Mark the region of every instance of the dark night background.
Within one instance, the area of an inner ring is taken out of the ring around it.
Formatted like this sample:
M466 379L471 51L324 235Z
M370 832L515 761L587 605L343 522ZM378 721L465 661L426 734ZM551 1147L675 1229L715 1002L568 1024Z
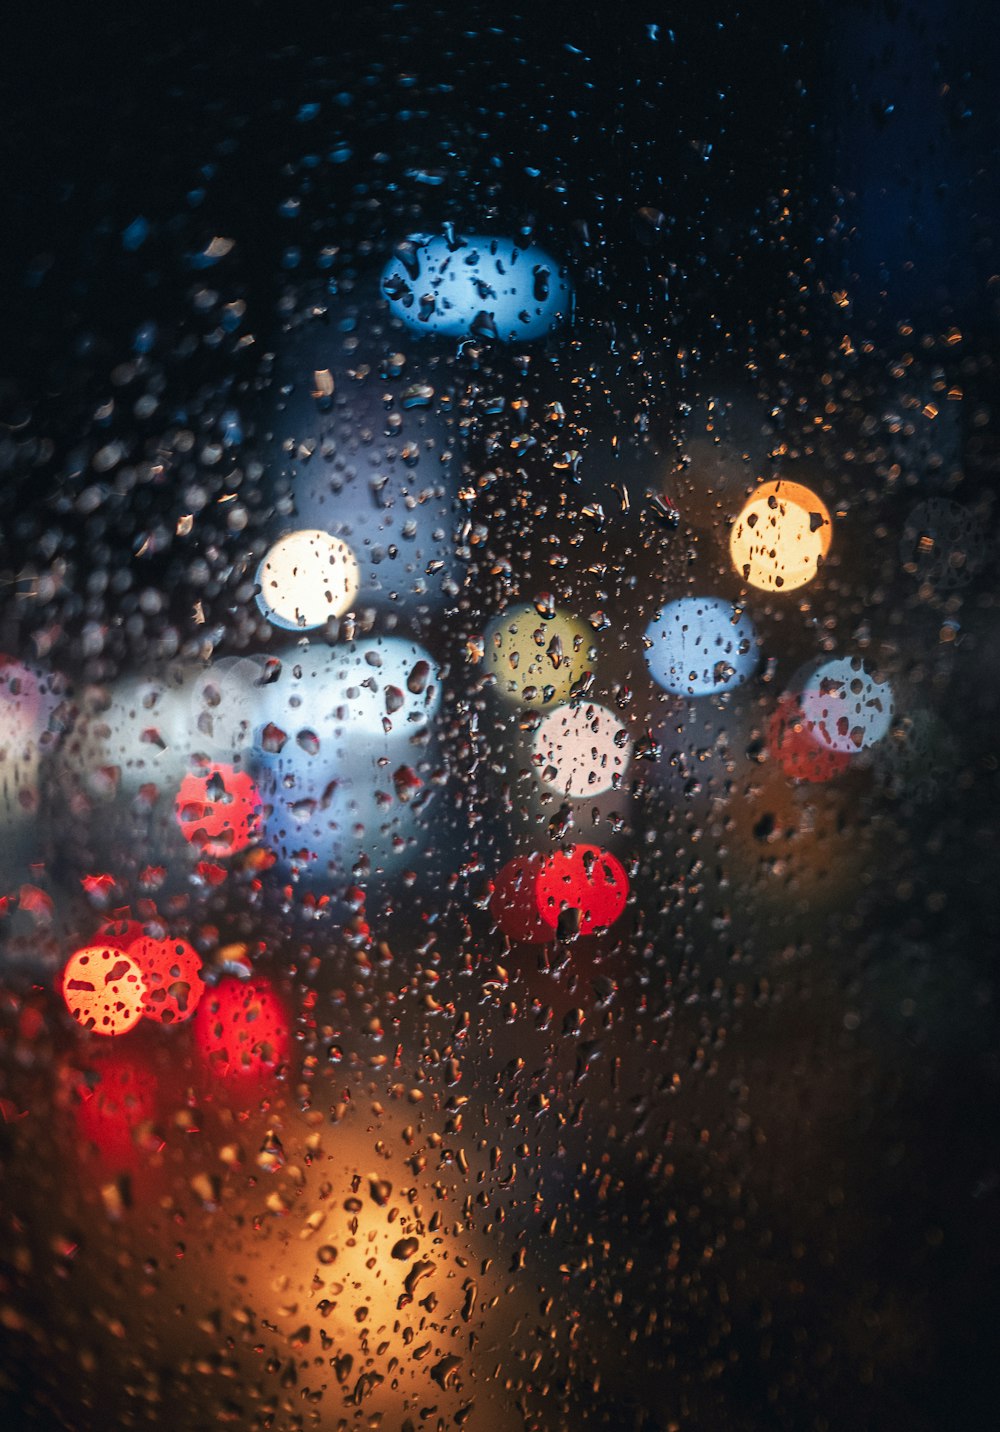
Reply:
M189 294L203 280L245 305L251 351L205 345L167 366L166 403L186 412L226 385L252 414L261 353L280 345L279 303L289 284L371 276L400 232L452 222L505 232L524 224L577 265L582 357L603 362L606 406L590 416L599 438L647 410L658 452L678 451L683 407L751 364L787 443L803 443L803 405L825 396L820 375L834 368L839 410L825 455L836 462L894 398L899 358L929 335L908 380L924 365L963 385L964 502L991 501L1000 459L997 327L1000 316L995 82L1000 62L1000 20L975 0L685 7L653 14L624 5L543 6L516 15L484 4L286 7L155 8L118 17L36 12L4 57L3 316L0 320L0 418L7 442L0 500L0 581L9 589L48 533L79 575L132 560L136 522L153 523L160 492L93 524L56 500L81 484L73 453L138 327L154 322L177 354L200 321ZM605 1090L598 1118L617 1127L610 1196L578 1192L572 1236L608 1241L602 1270L568 1299L596 1345L609 1340L601 1393L588 1391L593 1368L567 1354L525 1425L748 1432L754 1428L984 1431L995 1424L1000 1200L996 727L1000 706L1000 637L990 620L995 555L975 588L978 646L949 680L964 779L930 805L894 810L885 867L870 872L821 953L752 987L740 1059L719 1046L715 1082L692 1082L668 1109L659 1063L620 1094ZM6 1426L90 1425L37 1349L9 1338ZM679 1173L669 1195L687 1235L715 1248L712 1281L682 1261L671 1291L684 1310L637 1346L628 1339L663 1293L670 1237L648 1166L669 1146ZM113 672L88 669L75 641L86 613L71 583L43 610L4 604L0 632L8 649L58 626L47 655L71 674L104 680ZM893 552L901 509L857 461L858 550L844 580L872 601L866 566ZM698 1069L704 1010L684 1003L702 977L687 961L672 965L674 1049ZM730 1125L729 1091L744 1081L755 1132L709 1150L700 1130ZM182 613L189 605L182 570L168 552L149 566ZM223 278L191 266L215 234L237 241ZM898 630L941 624L890 586L884 609L904 612ZM11 1158L1 1201L17 1208L35 1186ZM657 379L652 397L621 355L639 343ZM543 1194L553 1218L568 1217L555 1173ZM891 1013L915 990L921 1014L907 1025ZM44 1326L53 1287L40 1287L33 1316ZM559 1133L578 1159L588 1152L583 1132ZM842 1023L845 1006L867 1011L860 1033ZM302 199L294 225L279 210L290 191ZM313 262L325 243L340 246L327 272ZM138 218L149 227L134 249L122 238ZM844 332L851 334L853 361L837 368ZM960 353L941 339L960 328ZM413 175L440 169L439 185ZM139 658L122 646L121 670Z

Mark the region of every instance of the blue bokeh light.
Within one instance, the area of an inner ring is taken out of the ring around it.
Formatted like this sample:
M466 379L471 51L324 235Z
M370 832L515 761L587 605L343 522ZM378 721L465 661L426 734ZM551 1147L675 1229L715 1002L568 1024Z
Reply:
M572 289L564 270L540 247L497 236L420 236L403 246L382 272L382 289L392 313L416 333L456 337L474 337L510 342L540 338L572 316Z
M759 657L756 633L750 618L724 599L711 597L685 597L668 604L648 626L646 660L654 680L667 691L677 695L701 697L729 690L743 683L755 670Z

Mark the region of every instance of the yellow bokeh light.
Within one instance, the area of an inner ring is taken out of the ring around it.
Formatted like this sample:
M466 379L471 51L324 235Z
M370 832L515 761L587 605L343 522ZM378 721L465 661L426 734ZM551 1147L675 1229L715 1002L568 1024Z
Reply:
M554 706L566 702L571 696L573 687L589 668L592 634L583 622L558 609L551 618L543 618L532 605L523 605L509 610L490 624L485 637L484 661L488 671L495 676L495 689L504 700L513 705Z
M730 543L732 560L736 570L749 585L768 591L787 591L803 586L815 577L821 560L827 555L831 544L832 524L828 509L813 492L800 484L783 481L770 481L757 488L734 523Z

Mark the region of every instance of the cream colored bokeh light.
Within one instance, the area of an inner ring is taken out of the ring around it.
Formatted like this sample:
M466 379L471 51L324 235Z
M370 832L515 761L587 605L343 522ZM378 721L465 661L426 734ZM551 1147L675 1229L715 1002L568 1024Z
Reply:
M749 585L768 591L789 591L805 585L815 577L821 560L827 555L831 544L832 526L829 512L820 499L806 487L793 482L771 481L757 488L735 522L730 539L731 556L735 569Z
M593 635L582 621L559 610L546 620L529 604L512 609L490 623L485 636L484 661L488 670L496 676L495 689L504 700L513 705L556 705L569 700L574 685L590 666L589 650Z
M572 797L582 798L599 794L613 788L624 775L630 758L631 742L624 726L610 710L593 702L574 706L563 706L546 715L535 734L533 749L542 780L548 785Z
M350 609L359 589L359 568L354 553L346 543L321 530L304 528L280 538L271 548L261 563L257 578L260 588L258 603L269 620L277 626L291 630L316 628L332 617L339 617Z

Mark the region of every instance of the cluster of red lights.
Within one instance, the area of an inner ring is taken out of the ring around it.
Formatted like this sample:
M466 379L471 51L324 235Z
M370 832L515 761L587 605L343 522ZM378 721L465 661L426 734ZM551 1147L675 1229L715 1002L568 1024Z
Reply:
M158 939L146 934L143 927L129 920L98 934L94 942L74 952L63 969L62 991L70 1013L82 1027L100 1035L117 1036L135 1027L143 1017L164 1025L179 1023L192 1017L206 989L201 978L201 960L189 942L175 938Z

